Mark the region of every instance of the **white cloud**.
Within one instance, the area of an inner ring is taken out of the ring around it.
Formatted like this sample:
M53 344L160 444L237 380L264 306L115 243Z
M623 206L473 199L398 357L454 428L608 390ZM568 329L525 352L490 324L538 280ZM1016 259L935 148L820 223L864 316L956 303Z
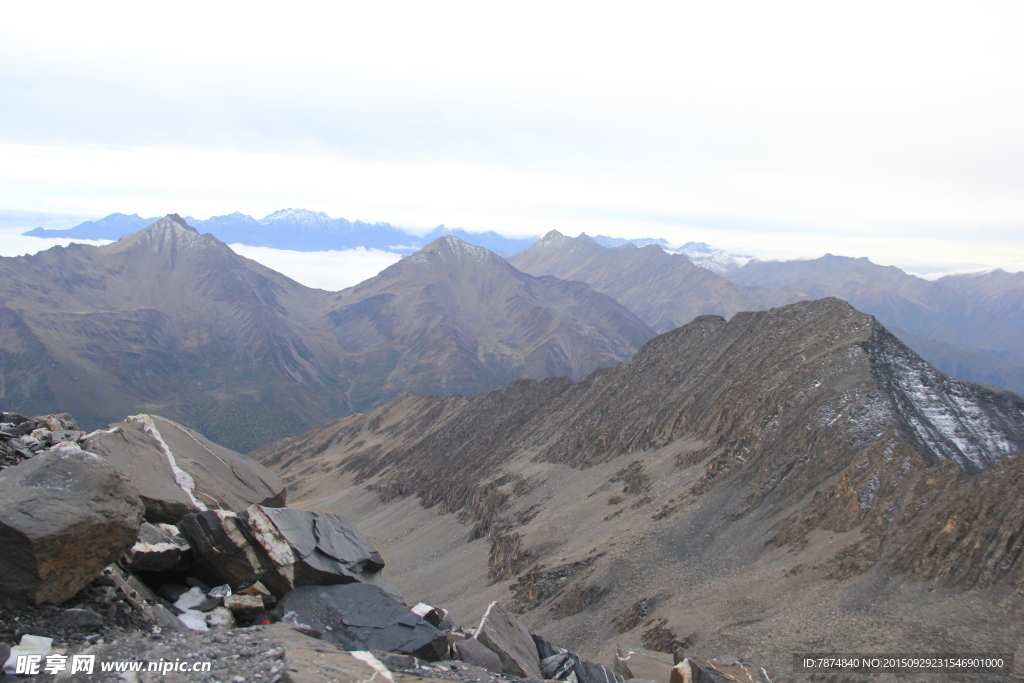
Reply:
M402 258L397 254L371 249L358 248L354 249L314 252L302 252L236 244L231 244L231 249L237 253L281 273L306 286L331 291L337 291L354 285L375 275Z
M65 247L74 242L98 246L109 244L110 240L101 240L59 239L27 237L20 234L25 228L1 228L0 233L0 256L11 257L36 254L40 251L57 246Z
M522 235L551 229L739 244L738 250L816 255L829 251L905 263L975 262L994 266L1019 262L1024 223L1024 100L1024 43L1017 34L1024 12L1020 2L892 2L760 2L520 3L420 2L248 4L183 2L171 13L161 6L117 2L12 4L0 26L0 180L0 207L102 215L116 210L156 215L172 211L202 216L239 210L258 216L285 206L303 206L343 217L424 227L440 223Z

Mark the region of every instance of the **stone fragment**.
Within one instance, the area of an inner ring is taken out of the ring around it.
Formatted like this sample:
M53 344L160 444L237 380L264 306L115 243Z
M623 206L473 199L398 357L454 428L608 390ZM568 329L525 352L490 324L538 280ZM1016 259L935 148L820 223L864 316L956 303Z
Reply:
M448 611L441 608L434 607L426 603L420 602L415 605L412 609L413 612L435 627L440 628L441 624L448 616Z
M242 510L254 503L275 506L285 505L286 489L277 475L249 458L207 440L201 434L161 417L149 415L136 415L107 429L89 433L84 442L84 447L107 458L115 468L136 485L146 506L146 520L153 523L161 522L176 523L187 514L208 509Z
M499 656L505 673L515 676L537 680L542 678L538 650L528 630L516 617L495 601L491 603L477 627L474 638L489 648Z
M463 662L481 667L492 673L500 673L503 668L501 661L497 654L475 639L458 639L453 645L457 655Z
M273 595L262 583L257 581L255 584L239 590L237 594L242 595L257 596L262 600L265 607L271 607L276 603L276 599Z
M207 591L207 596L215 598L226 598L232 595L232 591L230 585L224 584L212 588Z
M613 665L613 671L625 679L630 679L634 677L632 672L628 664L628 661L632 652L627 653L623 651L621 647L617 645Z
M264 611L264 605L261 596L239 595L231 595L223 599L224 606L235 616L236 620L246 621L250 621L255 618Z
M378 587L364 582L328 586L305 586L296 589L283 598L276 609L283 614L281 621L321 633L324 640L339 645L347 650L381 650L412 655L434 661L447 655L447 639L442 633L410 611L393 597Z
M168 571L185 568L191 549L176 527L166 524L155 525L145 521L140 528L136 542L125 553L124 562L131 571Z
M235 624L235 619L231 612L224 607L217 607L206 615L206 622L210 629L227 629L234 628Z
M217 597L207 597L206 599L190 608L200 612L209 612L218 607L224 605L224 599Z
M58 446L28 461L0 471L0 577L0 592L17 600L34 603L58 603L72 596L98 576L134 542L142 520L143 506L135 489L99 456L81 450Z
M623 683L624 677L601 665L591 662L581 660L574 670L577 678L578 683Z
M77 628L100 628L104 623L104 618L99 614L90 610L84 609L66 609L62 615L60 621L62 625Z
M60 414L54 414L43 417L42 420L45 424L46 428L53 432L63 430L78 430L78 425L70 413L62 413Z
M578 681L575 671L580 664L578 656L570 652L565 652L548 656L540 660L540 666L544 679L574 681Z
M3 673L14 673L18 656L25 655L38 655L45 657L50 654L52 648L53 638L25 634L21 638L18 645L11 647L9 653L8 657L3 664Z

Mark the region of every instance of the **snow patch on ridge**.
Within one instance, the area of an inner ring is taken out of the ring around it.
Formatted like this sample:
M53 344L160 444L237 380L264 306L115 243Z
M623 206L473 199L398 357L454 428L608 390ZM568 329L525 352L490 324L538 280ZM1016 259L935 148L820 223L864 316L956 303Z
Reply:
M920 450L939 459L956 461L966 472L980 472L998 460L1024 450L1024 433L1019 426L1024 422L1024 399L1009 392L998 393L985 387L954 379L935 369L888 333L876 333L870 344L876 378L887 390L895 406L897 415Z

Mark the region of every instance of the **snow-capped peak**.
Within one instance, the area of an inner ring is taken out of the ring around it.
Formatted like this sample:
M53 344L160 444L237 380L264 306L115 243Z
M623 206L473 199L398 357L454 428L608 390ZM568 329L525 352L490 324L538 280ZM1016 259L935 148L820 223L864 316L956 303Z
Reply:
M258 222L265 225L276 221L286 221L305 225L318 224L328 222L332 220L328 214L304 209L287 208L273 212L262 219Z

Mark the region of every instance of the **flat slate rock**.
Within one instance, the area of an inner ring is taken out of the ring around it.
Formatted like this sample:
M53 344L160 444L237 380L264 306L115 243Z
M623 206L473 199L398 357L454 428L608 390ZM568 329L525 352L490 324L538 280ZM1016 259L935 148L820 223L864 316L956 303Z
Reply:
M501 660L504 672L510 675L538 680L542 679L538 649L531 635L524 625L512 614L495 601L491 603L481 620L475 634L474 638L497 654Z
M283 622L321 633L325 641L339 645L347 650L378 650L411 655L435 661L447 653L447 640L443 634L377 586L364 583L350 583L341 585L300 587L285 596L276 609L281 612Z
M135 484L146 506L146 520L153 523L163 522L175 524L187 514L207 509L242 510L255 503L273 507L285 505L286 489L278 476L250 458L207 440L201 434L165 418L144 414L129 417L125 421L89 434L82 447L107 458L115 468Z
M0 592L16 600L37 604L62 602L86 586L120 556L135 540L143 515L143 505L134 487L100 456L67 446L58 446L18 465L0 471L0 577Z
M342 516L330 513L253 505L244 512L251 534L273 563L275 571L264 579L264 583L274 592L280 594L304 585L327 585L357 581L378 583L376 575L384 566L384 560L372 545ZM379 585L385 591L394 593L389 586Z

